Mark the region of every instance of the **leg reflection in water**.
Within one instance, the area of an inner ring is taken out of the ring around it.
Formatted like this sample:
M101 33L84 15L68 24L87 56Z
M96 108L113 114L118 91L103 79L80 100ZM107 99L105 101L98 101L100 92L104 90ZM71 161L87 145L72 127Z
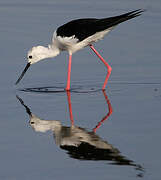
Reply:
M57 145L62 149L66 150L70 157L73 158L83 160L106 160L111 164L123 165L132 166L136 168L139 172L138 176L142 176L143 172L143 168L139 165L128 159L125 156L121 155L120 151L104 140L96 134L96 130L102 125L104 121L108 119L112 113L112 107L107 95L106 94L104 90L103 93L107 104L108 110L107 115L104 116L101 121L100 120L92 131L88 131L84 128L76 126L74 122L73 113L72 115L71 95L70 91L67 91L67 96L69 111L70 118L71 122L71 126L68 127L61 124L61 121L55 120L45 120L41 119L32 113L28 106L26 106L21 98L17 96L17 98L20 102L25 108L28 115L29 115L31 128L32 127L36 132L41 132L52 131L55 141L56 145Z

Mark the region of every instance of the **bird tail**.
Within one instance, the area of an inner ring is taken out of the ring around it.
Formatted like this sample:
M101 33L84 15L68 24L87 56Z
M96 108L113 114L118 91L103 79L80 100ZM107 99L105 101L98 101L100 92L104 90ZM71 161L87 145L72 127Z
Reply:
M105 18L101 20L106 24L107 24L108 28L115 26L123 22L136 17L141 15L145 10L141 9L137 9L139 10L135 10L121 15L108 18Z
M119 16L116 16L119 18L120 22L118 23L120 23L127 20L134 18L141 15L143 11L144 12L146 10L139 9L134 11L133 11L123 14Z

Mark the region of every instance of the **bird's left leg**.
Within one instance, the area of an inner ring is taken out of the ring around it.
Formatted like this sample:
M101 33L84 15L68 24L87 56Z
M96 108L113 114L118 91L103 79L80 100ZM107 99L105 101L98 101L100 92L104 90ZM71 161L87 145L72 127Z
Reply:
M111 73L112 69L112 68L103 58L96 50L93 46L94 45L89 45L90 47L93 51L99 58L104 64L107 68L107 74L103 85L102 90L106 89L105 88Z
M71 70L72 56L73 55L69 55L68 69L67 80L66 90L69 91L70 89L70 84Z

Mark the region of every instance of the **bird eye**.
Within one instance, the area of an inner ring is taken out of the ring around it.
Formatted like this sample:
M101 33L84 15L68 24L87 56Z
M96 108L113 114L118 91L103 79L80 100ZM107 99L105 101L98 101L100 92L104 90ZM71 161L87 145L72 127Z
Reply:
M32 56L31 55L27 58L32 59Z

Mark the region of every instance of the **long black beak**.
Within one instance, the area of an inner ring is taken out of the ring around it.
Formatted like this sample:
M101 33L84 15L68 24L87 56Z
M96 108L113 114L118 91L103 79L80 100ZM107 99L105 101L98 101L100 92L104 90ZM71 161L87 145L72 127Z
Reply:
M30 66L32 64L28 63L22 73L18 79L15 84L17 85L23 77L26 72Z

